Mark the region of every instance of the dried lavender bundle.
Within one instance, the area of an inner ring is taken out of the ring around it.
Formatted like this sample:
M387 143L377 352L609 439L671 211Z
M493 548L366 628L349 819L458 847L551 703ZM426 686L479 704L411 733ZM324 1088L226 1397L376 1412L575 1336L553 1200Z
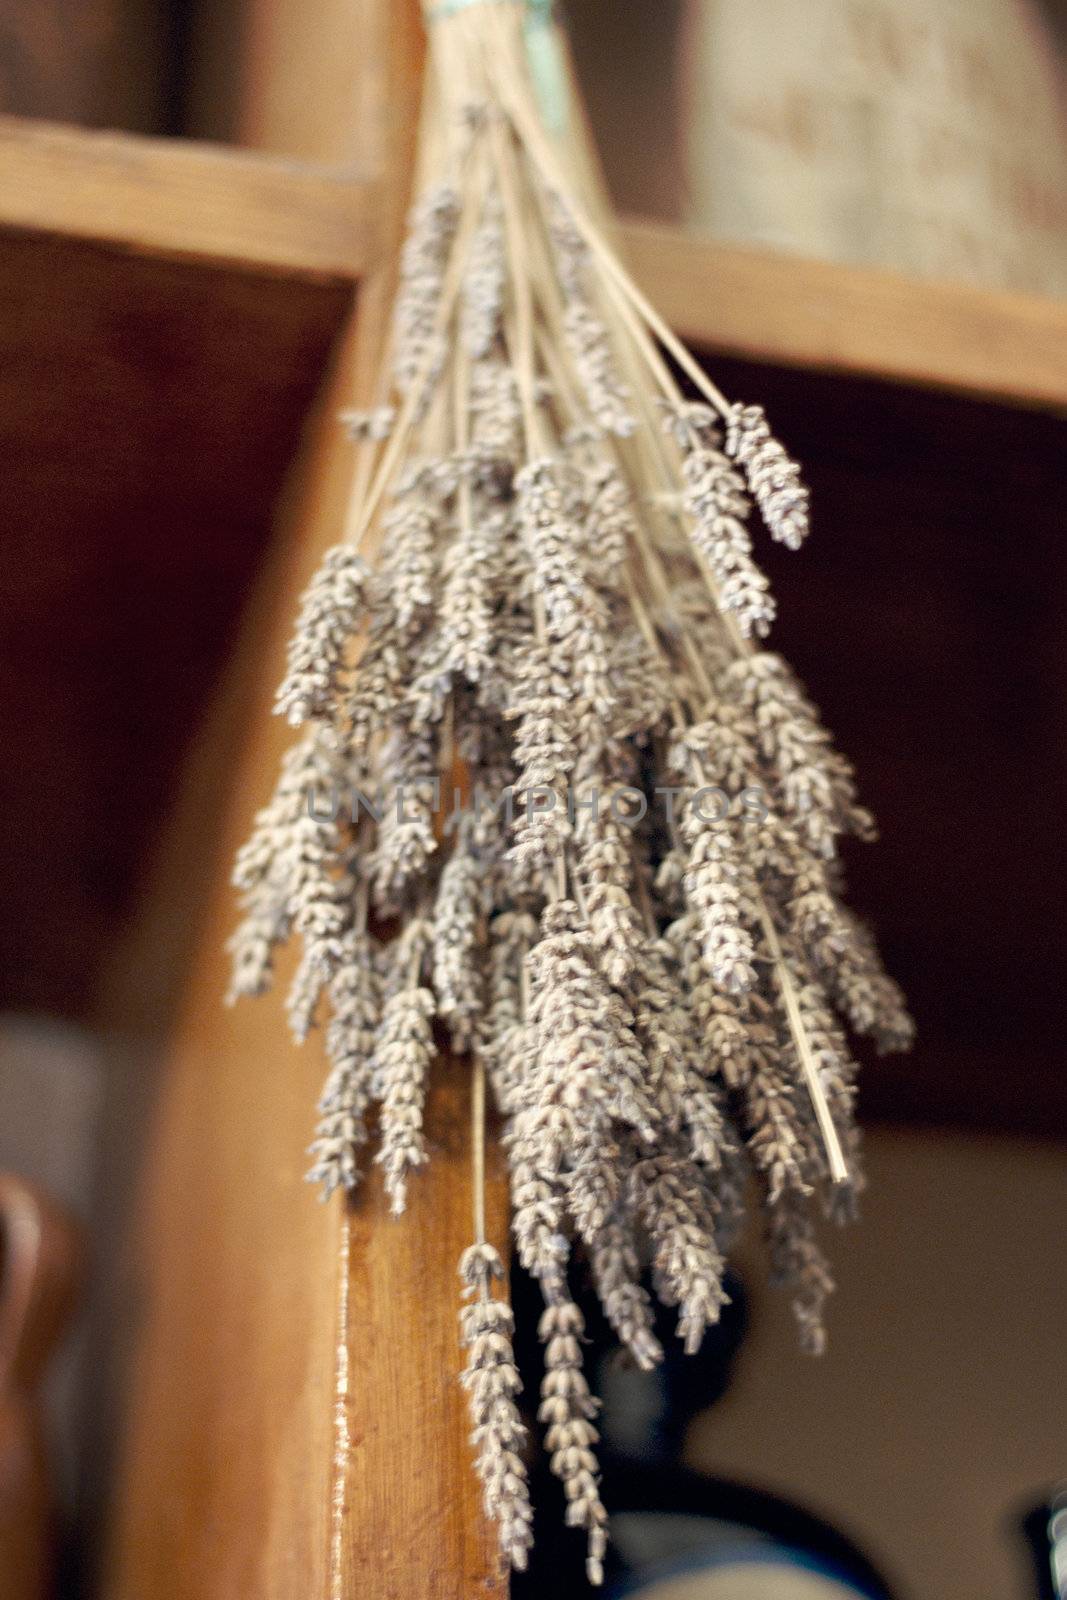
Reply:
M302 600L276 709L301 730L234 873L246 915L233 939L235 997L269 989L276 949L295 932L304 942L288 1005L299 1038L321 1023L329 1062L309 1176L328 1194L353 1188L375 1122L385 1193L396 1212L429 1154L423 1119L437 1027L472 1064L474 1243L460 1267L467 1294L461 1321L478 1472L506 1561L524 1565L532 1533L502 1264L485 1237L483 1149L486 1083L502 1120L517 1254L542 1288L546 1445L599 1582L607 1530L596 1465L595 1403L581 1370L582 1319L571 1286L571 1264L584 1256L608 1320L641 1367L663 1357L652 1323L655 1298L676 1310L678 1338L692 1351L722 1310L724 1262L741 1222L746 1184L758 1194L771 1274L789 1290L805 1349L820 1350L830 1275L816 1239L817 1209L844 1217L862 1184L850 1030L892 1049L909 1044L912 1024L868 932L845 906L837 848L843 835L874 836L851 772L787 664L763 645L775 606L755 553L760 530L793 549L808 533L808 491L760 409L723 398L631 283L602 233L576 126L564 140L546 131L527 63L521 4L482 1L429 7L432 86L387 367L374 409L344 419L365 460L347 542L328 554Z

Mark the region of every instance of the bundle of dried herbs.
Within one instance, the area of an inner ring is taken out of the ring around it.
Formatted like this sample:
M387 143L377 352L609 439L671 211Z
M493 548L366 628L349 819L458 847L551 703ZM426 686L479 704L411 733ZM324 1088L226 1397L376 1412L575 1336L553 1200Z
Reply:
M435 7L418 194L412 213L379 406L345 418L366 463L350 541L330 551L304 596L276 709L300 732L234 873L246 913L234 939L234 996L266 992L277 946L297 933L303 952L287 1005L297 1039L321 1022L330 1060L310 1175L325 1192L356 1187L373 1108L386 1189L396 1212L427 1153L421 1121L438 1020L475 1075L475 1238L463 1261L462 1329L478 1468L506 1558L525 1564L531 1522L503 1266L485 1239L480 1195L485 1082L502 1116L517 1254L543 1290L545 1370L539 1415L572 1524L586 1531L590 1580L600 1581L606 1520L597 1485L595 1404L582 1373L582 1317L572 1295L571 1262L584 1253L608 1319L641 1367L661 1359L648 1288L677 1312L678 1335L692 1351L722 1308L724 1263L751 1189L760 1194L773 1276L791 1292L804 1347L819 1350L829 1271L814 1237L813 1205L846 1217L861 1183L849 1028L893 1049L908 1045L912 1024L867 932L844 907L837 840L874 831L844 761L787 663L764 646L775 606L754 550L759 528L794 549L808 533L808 491L760 409L724 398L630 282L596 219L600 205L578 129L550 135L530 65L528 18L515 0Z

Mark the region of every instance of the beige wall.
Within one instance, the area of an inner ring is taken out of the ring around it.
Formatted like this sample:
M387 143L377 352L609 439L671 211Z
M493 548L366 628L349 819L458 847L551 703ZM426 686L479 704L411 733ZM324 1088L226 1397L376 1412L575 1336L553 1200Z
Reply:
M689 1454L700 1467L774 1488L823 1512L856 1536L912 1600L1004 1600L1031 1595L1027 1568L1010 1524L1019 1504L1067 1469L1067 1149L1009 1140L880 1132L869 1137L870 1188L861 1225L830 1240L840 1284L830 1308L830 1349L821 1361L804 1360L796 1351L787 1307L750 1270L752 1325L731 1392L692 1431Z

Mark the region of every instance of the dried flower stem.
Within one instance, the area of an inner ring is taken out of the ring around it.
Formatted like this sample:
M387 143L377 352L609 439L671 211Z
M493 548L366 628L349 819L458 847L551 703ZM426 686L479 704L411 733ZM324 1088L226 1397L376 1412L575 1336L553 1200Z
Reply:
M486 1113L485 1068L480 1054L475 1054L472 1066L471 1101L472 1198L474 1235L476 1243L483 1244L486 1239Z

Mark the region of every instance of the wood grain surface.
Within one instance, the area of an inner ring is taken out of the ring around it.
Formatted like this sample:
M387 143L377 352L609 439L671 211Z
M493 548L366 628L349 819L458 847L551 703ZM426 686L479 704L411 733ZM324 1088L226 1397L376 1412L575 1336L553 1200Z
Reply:
M321 165L382 171L390 160L385 145L398 118L405 116L403 100L393 95L388 58L378 47L383 0L303 0L299 7L279 0L213 0L196 8L191 33L185 132L191 138L221 141ZM399 39L406 37L405 0L391 12Z
M324 164L306 164L279 157L169 139L142 138L0 117L0 229L86 240L121 250L351 284L363 274L374 252L380 219L377 189L367 165L352 165L343 172Z
M378 1600L489 1600L506 1592L471 1464L458 1338L458 1256L471 1238L468 1068L440 1060L427 1113L433 1160L412 1186L410 1213L391 1219L375 1172L350 1206L321 1206L301 1180L324 1063L316 1043L299 1052L288 1039L279 997L224 1010L225 941L236 913L228 879L231 855L269 791L287 734L268 711L297 594L324 546L338 537L353 462L334 414L369 387L390 286L385 272L364 284L285 492L271 559L188 782L142 916L116 962L106 1013L129 1024L145 991L165 1005L177 906L210 857L212 886L191 942L193 956L170 1045L152 1066L158 1090L144 1139L136 1247L126 1303L137 1327L123 1399L125 1423L102 1592L115 1600L342 1600L371 1593ZM394 84L393 109L406 104L409 144L418 55L414 8L383 7L367 47ZM397 229L410 150L392 135L387 143ZM503 1179L497 1164L489 1189L491 1227L498 1244L506 1237Z
M908 277L893 272L828 263L725 244L662 225L628 219L623 228L624 253L636 277L673 329L697 348L720 350L781 365L890 379L1042 408L1067 407L1067 303Z
M0 235L0 434L6 470L0 482L0 587L3 615L0 730L7 756L0 774L0 829L17 846L0 857L0 1006L70 1016L87 1015L109 947L122 932L198 724L234 641L236 623L269 540L271 518L352 294L343 287L112 252L78 240ZM219 789L232 779L233 753L214 779Z
M1058 301L905 277L891 272L815 261L723 244L671 227L628 218L620 227L620 244L638 282L677 331L698 349L725 351L765 362L937 388L1042 410L1067 408L1067 307ZM124 250L351 285L383 256L387 205L371 141L347 165L289 159L277 152L280 109L258 133L268 148L258 152L53 127L0 117L0 229L79 238ZM362 97L390 127L397 112L374 74ZM311 140L315 119L301 134Z

